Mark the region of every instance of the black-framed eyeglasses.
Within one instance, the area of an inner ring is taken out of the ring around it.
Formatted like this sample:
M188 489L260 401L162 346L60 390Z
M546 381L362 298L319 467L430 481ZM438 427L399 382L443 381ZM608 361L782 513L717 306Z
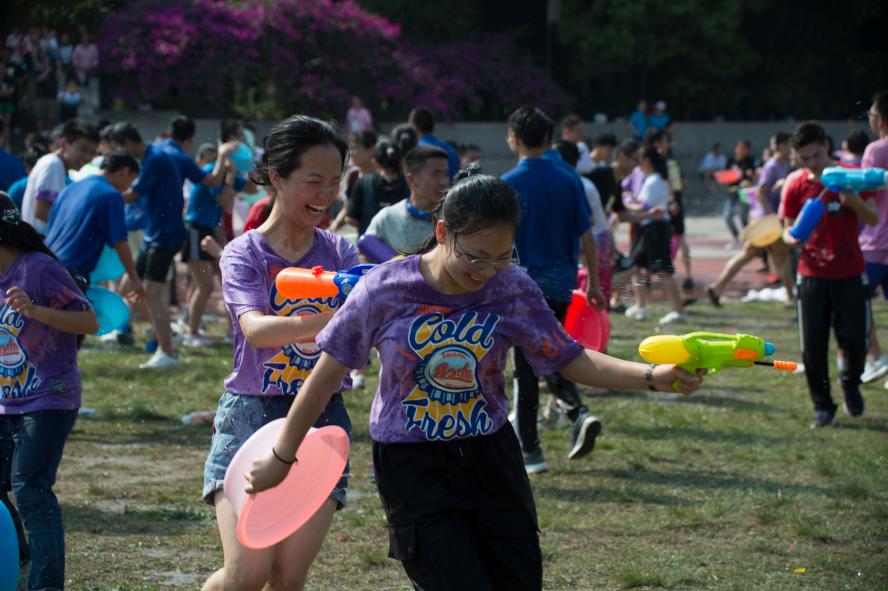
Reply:
M510 258L504 259L490 259L474 258L462 250L458 243L458 236L454 236L454 250L457 255L465 259L470 268L476 272L483 272L490 268L496 271L501 271L513 265L520 265L520 260L516 245L513 243L512 253Z

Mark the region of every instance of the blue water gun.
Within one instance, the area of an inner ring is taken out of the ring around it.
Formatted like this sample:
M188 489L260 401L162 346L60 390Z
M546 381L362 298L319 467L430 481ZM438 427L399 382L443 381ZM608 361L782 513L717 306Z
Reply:
M880 168L872 168L858 169L842 167L828 167L821 172L820 182L831 191L836 192L844 191L851 192L857 192L871 190L877 190L888 186L888 171Z

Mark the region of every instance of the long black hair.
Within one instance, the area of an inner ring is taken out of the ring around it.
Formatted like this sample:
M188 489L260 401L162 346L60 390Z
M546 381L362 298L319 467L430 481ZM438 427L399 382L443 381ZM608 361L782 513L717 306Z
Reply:
M668 170L665 157L653 146L644 147L641 158L650 160L650 161L655 173L659 174L664 180L668 180Z
M473 164L457 173L453 184L444 198L439 201L433 212L433 221L443 220L450 236L474 234L492 227L505 224L517 228L520 221L520 206L515 191L508 183L497 177L480 173L480 165ZM431 251L437 244L437 237L433 234L417 252L421 253Z
M264 150L262 158L250 176L256 184L266 186L271 184L269 174L272 169L285 179L301 165L301 156L307 151L315 146L328 145L334 146L340 154L343 167L346 161L348 153L348 145L336 123L323 121L306 115L293 115L275 126L263 141Z

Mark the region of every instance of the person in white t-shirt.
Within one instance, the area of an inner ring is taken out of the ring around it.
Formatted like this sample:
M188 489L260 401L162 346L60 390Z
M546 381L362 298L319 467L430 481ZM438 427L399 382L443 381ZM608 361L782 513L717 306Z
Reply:
M575 143L579 152L579 159L575 167L578 174L585 174L596 168L596 164L592 160L589 147L585 142L583 121L578 115L569 115L563 119L561 124L562 130L562 140L569 141Z
M29 176L22 203L22 219L33 226L41 234L45 233L52 205L66 185L67 170L79 170L94 157L99 141L99 134L94 126L79 119L73 119L64 124L59 141L59 147L54 151L44 156L36 163Z
M642 222L641 237L632 253L637 268L647 271L648 277L659 276L673 304L673 311L660 318L660 325L687 322L687 317L683 310L683 305L679 290L674 278L674 272L670 247L671 237L668 208L670 199L670 188L667 181L668 173L665 159L654 146L649 146L643 150L640 166L646 176L638 197L645 210L663 211L661 215L652 217ZM648 287L641 276L637 273L635 284L636 304L624 312L628 317L640 320L646 318L646 307L648 296Z

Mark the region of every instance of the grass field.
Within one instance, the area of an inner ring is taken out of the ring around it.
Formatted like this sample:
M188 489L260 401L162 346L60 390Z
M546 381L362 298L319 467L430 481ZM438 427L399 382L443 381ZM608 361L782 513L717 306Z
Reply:
M540 517L546 589L658 589L781 590L888 589L888 393L880 382L866 387L867 416L854 420L840 416L838 427L814 431L807 428L812 412L803 376L757 369L728 370L708 380L699 394L686 398L635 392L615 392L587 399L590 407L606 425L594 454L580 461L566 461L567 441L564 431L542 431L550 472L531 478ZM136 369L146 354L85 348L80 357L84 381L84 405L98 409L95 418L80 418L68 442L57 485L66 523L69 590L198 589L207 575L221 565L222 557L212 509L200 500L203 466L210 439L209 427L183 427L178 418L187 411L214 408L231 362L229 349L221 346L208 350L183 350L183 368L153 375ZM337 517L310 577L310 589L409 589L399 563L388 559L384 516L369 474L368 412L372 395L358 392L345 396L355 426L350 503ZM734 304L717 311L699 304L689 309L691 323L681 329L751 332L776 342L779 358L797 359L798 339L792 312L769 304ZM654 330L654 322L637 323L616 316L610 352L635 360L637 343ZM877 324L888 326L888 307L879 301ZM219 321L209 329L219 335L225 329Z

